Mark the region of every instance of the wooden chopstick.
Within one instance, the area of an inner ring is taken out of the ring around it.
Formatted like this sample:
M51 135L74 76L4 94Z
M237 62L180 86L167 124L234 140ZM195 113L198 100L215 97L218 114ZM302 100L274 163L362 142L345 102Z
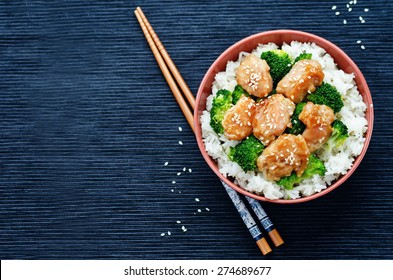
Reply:
M245 196L245 197L249 204L251 208L257 217L263 227L268 234L275 246L277 247L283 244L284 242L281 236L275 227L273 223L261 205L257 200L247 196Z
M248 229L251 235L255 239L256 243L263 255L269 254L272 250L252 216L245 205L239 194L235 190L228 186L225 182L221 181L224 188L231 199L233 203L244 223Z
M159 65L183 113L188 120L187 116L192 115L190 108L185 103L181 93L171 75L172 73L177 81L193 110L195 106L195 99L188 87L182 78L180 73L167 53L165 49L140 7L138 7L134 12L140 24L146 38ZM251 215L248 211L244 203L236 192L228 186L222 181L221 181L223 185L243 220L261 251L264 255L271 252L271 248L262 234ZM274 227L266 213L257 200L247 197L247 200L261 222L264 228L268 233L276 247L284 243L278 232ZM188 121L193 131L194 131L194 124L195 123ZM166 62L171 70L172 72L170 73L165 63ZM165 62L161 56L163 55ZM267 223L268 220L270 224Z
M193 115L188 107L187 103L185 101L182 96L182 94L179 90L170 72L152 38L138 10L135 10L134 12L142 29L144 34L151 49L164 76L172 92L182 111L185 116L187 121L194 132L194 124Z
M150 24L140 7L137 7L136 11L137 10L142 18L143 22L145 23L146 27L154 42L157 48L161 54L170 70L173 76L185 95L192 109L192 111L195 107L195 99L189 88L183 79L180 73L167 52L163 45Z

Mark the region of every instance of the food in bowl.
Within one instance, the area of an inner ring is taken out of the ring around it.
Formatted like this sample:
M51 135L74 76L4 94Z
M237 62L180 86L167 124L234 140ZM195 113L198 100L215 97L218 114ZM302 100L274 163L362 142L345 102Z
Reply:
M358 90L352 73L348 74L338 68L332 57L321 47L315 44L293 41L279 45L273 43L261 44L250 53L240 52L238 61L227 61L226 70L216 74L211 93L206 100L206 108L200 116L202 134L205 150L217 163L219 172L247 191L264 197L271 200L284 199L290 200L309 196L322 191L350 170L356 157L361 153L366 140L365 136L368 126L366 115L367 107Z

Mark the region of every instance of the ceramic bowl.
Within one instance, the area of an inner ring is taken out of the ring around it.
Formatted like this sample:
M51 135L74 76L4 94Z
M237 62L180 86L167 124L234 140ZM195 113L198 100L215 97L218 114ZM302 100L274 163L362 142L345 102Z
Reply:
M245 38L234 44L224 51L214 62L208 70L201 83L197 94L196 105L194 112L195 132L199 148L205 160L218 177L232 188L238 192L258 200L276 203L289 204L304 202L323 196L332 191L344 183L354 172L362 160L367 150L371 138L373 127L373 105L371 95L365 79L362 73L352 59L342 50L337 46L327 40L316 35L300 31L292 30L274 30L256 34ZM263 196L248 192L220 173L216 163L207 153L202 139L202 135L200 119L201 114L206 108L206 100L212 91L212 86L216 74L225 70L228 61L237 61L240 51L250 52L256 48L259 44L264 44L272 42L280 46L284 43L289 43L293 41L316 43L332 56L338 67L340 69L347 73L354 73L357 86L360 93L367 106L366 114L366 118L368 122L368 129L365 136L366 140L361 153L355 160L350 170L331 185L320 192L309 196L296 199L287 200L283 199L272 200L268 199Z

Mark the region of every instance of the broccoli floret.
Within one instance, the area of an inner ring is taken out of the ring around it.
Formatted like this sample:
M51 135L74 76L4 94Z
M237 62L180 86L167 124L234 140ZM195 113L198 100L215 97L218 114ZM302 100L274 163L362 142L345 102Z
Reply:
M325 175L326 171L325 165L324 165L323 161L318 158L315 154L311 154L309 157L309 161L307 166L305 170L301 176L303 180L311 177L316 174L318 174L322 176Z
M276 87L277 83L289 72L292 66L291 59L288 54L283 50L272 50L270 51L266 51L261 54L261 58L265 60L269 66L270 68L270 73L273 80L274 87Z
M316 174L318 174L322 176L326 173L326 169L323 162L314 154L309 155L309 161L307 166L305 170L301 176L299 177L295 174L297 173L292 173L290 176L284 177L277 181L277 184L284 187L284 188L288 190L292 190L296 184L298 184L303 180L311 177Z
M343 122L339 120L335 120L331 125L333 130L331 135L326 144L328 149L331 151L334 147L338 147L342 145L349 136L347 127Z
M314 93L308 95L308 100L309 100L316 104L323 104L331 108L334 112L335 113L339 112L344 105L340 94L335 87L327 83L323 82L321 86L317 87Z
M286 129L286 133L297 135L302 134L306 127L305 124L301 121L299 120L299 116L303 109L306 104L307 103L302 102L297 104L293 114L291 118L292 127Z
M293 64L295 64L297 61L305 59L310 59L312 58L312 54L308 53L302 53L296 57Z
M235 105L240 99L242 95L249 96L250 96L240 85L236 85L236 86L232 94L232 103Z
M214 131L218 134L222 134L224 131L222 124L223 119L226 112L231 108L232 104L232 93L228 90L221 89L223 90L219 90L214 98L212 103L212 107L210 113L211 118L210 123L210 125Z
M263 152L264 146L255 136L251 135L245 139L240 143L234 147L231 148L229 154L229 158L233 161L238 163L241 168L245 171L254 171L257 167L257 159L261 154Z
M277 184L283 187L288 190L292 190L294 187L294 185L300 183L302 180L302 178L297 176L296 173L292 173L290 176L284 177L277 181Z

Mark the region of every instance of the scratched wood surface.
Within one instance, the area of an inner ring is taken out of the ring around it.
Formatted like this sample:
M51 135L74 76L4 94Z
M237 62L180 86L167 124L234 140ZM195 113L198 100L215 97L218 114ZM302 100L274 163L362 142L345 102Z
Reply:
M393 71L391 55L393 1L359 1L349 13L346 7L347 1L237 1L71 1L0 1L0 259L389 259L393 258L393 167L392 160L393 124L391 82ZM263 204L287 243L266 257L261 255L219 181L203 160L194 137L161 74L132 12L139 4L143 9L194 94L204 74L210 65L228 46L249 35L266 30L285 28L296 29L317 34L337 44L356 62L366 78L372 93L375 110L374 132L368 152L358 169L344 185L322 198L294 206Z

